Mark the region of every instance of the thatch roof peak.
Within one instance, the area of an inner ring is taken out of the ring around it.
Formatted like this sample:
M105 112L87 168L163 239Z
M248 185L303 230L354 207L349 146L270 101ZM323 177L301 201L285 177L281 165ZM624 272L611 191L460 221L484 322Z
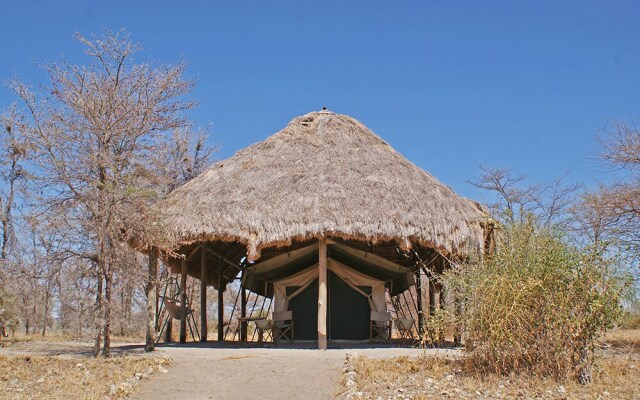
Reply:
M180 244L204 240L217 240L241 242L247 245L250 258L258 258L260 249L324 235L359 240L393 240L424 245L445 253L464 254L482 247L486 215L478 204L459 196L432 176L409 161L356 119L324 110L296 117L281 131L260 142L239 151L232 157L215 164L202 174L173 192L159 204L163 223L172 237Z

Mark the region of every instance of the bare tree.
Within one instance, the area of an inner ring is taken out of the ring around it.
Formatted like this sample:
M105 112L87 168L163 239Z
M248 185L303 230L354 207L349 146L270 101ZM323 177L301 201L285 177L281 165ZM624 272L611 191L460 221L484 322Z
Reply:
M524 183L527 179L526 175L514 175L511 170L504 168L493 168L480 166L481 173L478 179L467 182L478 188L493 192L496 196L495 201L488 205L496 217L500 218L504 222L513 223L524 218L536 203L539 190L539 186L525 186Z
M616 183L599 188L598 195L605 200L607 212L615 219L615 228L619 238L625 242L636 258L640 258L640 128L639 124L616 123L606 129L598 139L600 147L600 158L604 164L618 169L622 177Z
M504 168L492 168L480 166L481 173L479 179L467 181L476 187L489 191L495 195L495 201L488 205L494 216L504 223L511 225L518 222L522 222L527 218L534 218L537 226L544 229L561 228L566 228L569 216L569 210L582 186L578 183L566 183L567 174L562 176L547 184L528 184L526 175L515 175L511 170Z
M14 80L12 86L26 108L30 120L25 135L35 154L31 159L46 208L62 213L68 229L77 231L83 242L66 249L94 267L96 305L95 316L96 356L103 339L102 354L109 357L112 325L112 306L115 300L114 288L117 278L135 274L136 266L122 261L127 250L122 244L133 234L144 236L152 235L148 206L175 185L178 178L187 179L209 161L210 151L201 135L196 138L187 113L196 103L185 99L193 87L193 82L184 78L185 64L153 66L150 62L134 62L141 47L130 40L123 30L115 33L107 31L101 38L88 38L79 34L74 36L84 47L88 60L85 66L54 62L45 66L50 82L49 86L36 93L22 81ZM177 165L167 165L167 160L175 160L177 143L182 148L179 154L184 171L177 178L173 170ZM194 153L190 153L190 145L195 143Z
M619 123L615 123L611 126L605 128L602 135L598 137L598 143L600 146L600 158L607 164L620 168L624 168L637 179L640 178L640 128L637 124Z
M21 136L20 132L23 127L23 119L14 105L4 114L0 118L1 123L3 128L0 132L0 226L0 262L7 259L10 246L14 236L14 225L13 221L14 213L14 208L17 194L20 189L20 181L24 176L24 171L23 164L27 151L27 145Z
M539 194L535 196L536 208L536 212L539 224L546 229L550 229L557 227L566 230L570 223L571 215L570 208L575 204L578 193L584 186L579 183L565 183L568 174L566 174L541 187Z

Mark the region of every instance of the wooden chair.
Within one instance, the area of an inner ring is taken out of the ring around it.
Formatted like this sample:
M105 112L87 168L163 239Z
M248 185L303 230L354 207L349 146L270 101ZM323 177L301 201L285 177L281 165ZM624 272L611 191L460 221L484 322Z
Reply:
M282 339L287 339L291 344L294 339L294 332L292 316L292 311L282 311L280 312L273 312L272 319L273 323L271 328L272 330L273 343L276 344Z
M370 318L370 338L369 342L371 343L375 340L381 340L389 344L391 336L391 313L387 312L381 312L371 311Z

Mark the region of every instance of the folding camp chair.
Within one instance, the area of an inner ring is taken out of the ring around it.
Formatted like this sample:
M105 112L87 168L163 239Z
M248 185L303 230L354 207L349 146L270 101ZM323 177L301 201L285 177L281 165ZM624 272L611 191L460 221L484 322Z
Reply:
M273 322L272 320L264 319L258 319L254 321L258 332L258 344L263 347L265 340L265 332L269 333L272 330Z
M292 311L282 311L280 312L273 312L272 318L273 322L271 329L272 329L272 335L274 344L277 344L278 341L282 339L287 339L292 344L294 338L294 334L292 316Z
M371 311L370 318L370 343L377 339L389 343L391 336L391 313L387 312L381 312Z
M401 339L414 340L413 329L415 322L413 319L407 318L399 318L394 320L396 328Z

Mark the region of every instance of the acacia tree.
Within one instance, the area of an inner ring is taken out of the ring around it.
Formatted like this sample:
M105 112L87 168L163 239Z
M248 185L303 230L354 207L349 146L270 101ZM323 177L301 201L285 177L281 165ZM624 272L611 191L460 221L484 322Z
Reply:
M184 98L193 90L193 82L185 78L185 65L156 65L146 61L135 62L142 47L135 43L122 30L116 33L106 31L103 36L88 38L77 33L74 38L83 45L88 61L83 65L54 62L44 66L50 83L41 90L35 91L17 79L11 85L24 104L29 119L28 129L24 132L35 154L31 159L46 208L63 214L68 228L80 232L82 243L68 250L94 265L96 284L95 355L99 353L102 340L102 354L109 357L115 277L134 273L132 265L119 262L124 249L121 244L133 234L141 238L152 235L148 206L175 184L175 165L167 165L167 161L175 159L176 137L183 137L182 143L192 144L194 140L193 127L186 113L196 104ZM195 157L181 160L181 164L200 163L212 152L196 139L199 144Z

